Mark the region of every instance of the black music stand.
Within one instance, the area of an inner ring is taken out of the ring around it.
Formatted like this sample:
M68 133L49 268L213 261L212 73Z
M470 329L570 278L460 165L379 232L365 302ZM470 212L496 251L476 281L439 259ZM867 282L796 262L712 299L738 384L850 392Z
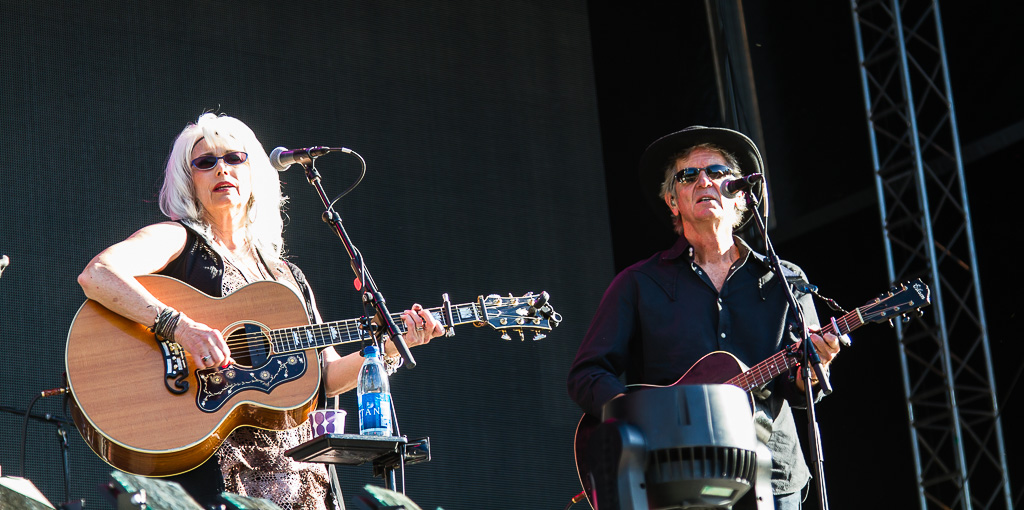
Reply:
M284 454L298 461L357 466L367 463L372 463L374 476L380 476L384 479L385 487L394 491L399 491L395 475L396 468L403 471L406 465L430 460L429 437L410 443L406 436L370 436L354 434L324 434L289 450ZM400 492L404 492L404 486Z

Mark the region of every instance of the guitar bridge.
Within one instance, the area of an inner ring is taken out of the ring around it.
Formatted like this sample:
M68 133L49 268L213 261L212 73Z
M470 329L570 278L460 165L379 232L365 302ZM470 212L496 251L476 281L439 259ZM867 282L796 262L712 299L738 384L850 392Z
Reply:
M165 387L173 394L179 395L188 391L189 384L186 380L188 373L188 367L184 352L181 346L174 342L162 340L159 344L163 357L165 365Z

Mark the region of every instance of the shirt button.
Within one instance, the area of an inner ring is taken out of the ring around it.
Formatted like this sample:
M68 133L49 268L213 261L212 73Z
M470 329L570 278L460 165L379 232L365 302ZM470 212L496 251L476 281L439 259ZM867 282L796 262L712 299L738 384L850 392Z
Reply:
M721 333L721 338L724 338L722 339L726 338L726 334L725 333Z

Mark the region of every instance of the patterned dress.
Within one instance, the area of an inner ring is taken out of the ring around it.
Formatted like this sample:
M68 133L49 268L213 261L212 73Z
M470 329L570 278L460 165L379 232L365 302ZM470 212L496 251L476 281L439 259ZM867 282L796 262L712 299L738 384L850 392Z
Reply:
M227 491L245 496L267 499L286 510L337 510L338 506L333 500L326 466L322 464L299 462L283 454L288 450L314 438L309 420L295 428L281 431L265 430L248 427L241 427L230 434L217 452L217 456ZM225 296L249 283L238 268L229 260L224 265L222 289ZM291 272L285 262L278 262L273 269L276 281L299 288Z

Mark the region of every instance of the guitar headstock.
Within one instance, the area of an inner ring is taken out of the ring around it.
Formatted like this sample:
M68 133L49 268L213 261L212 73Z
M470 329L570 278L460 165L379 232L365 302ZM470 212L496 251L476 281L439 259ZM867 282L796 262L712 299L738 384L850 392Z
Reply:
M538 294L528 293L522 296L501 296L494 294L478 298L481 311L486 320L477 325L486 324L502 332L502 339L511 340L508 330L518 331L521 340L525 340L524 330L529 330L534 332L533 340L540 340L546 337L546 332L558 326L562 319L560 315L552 308L549 302L549 296L547 292L542 292Z
M918 315L924 314L919 309L930 304L930 288L919 278L914 281L901 284L863 307L858 308L864 322L892 322L895 318L900 317L908 318L906 314L916 310Z

